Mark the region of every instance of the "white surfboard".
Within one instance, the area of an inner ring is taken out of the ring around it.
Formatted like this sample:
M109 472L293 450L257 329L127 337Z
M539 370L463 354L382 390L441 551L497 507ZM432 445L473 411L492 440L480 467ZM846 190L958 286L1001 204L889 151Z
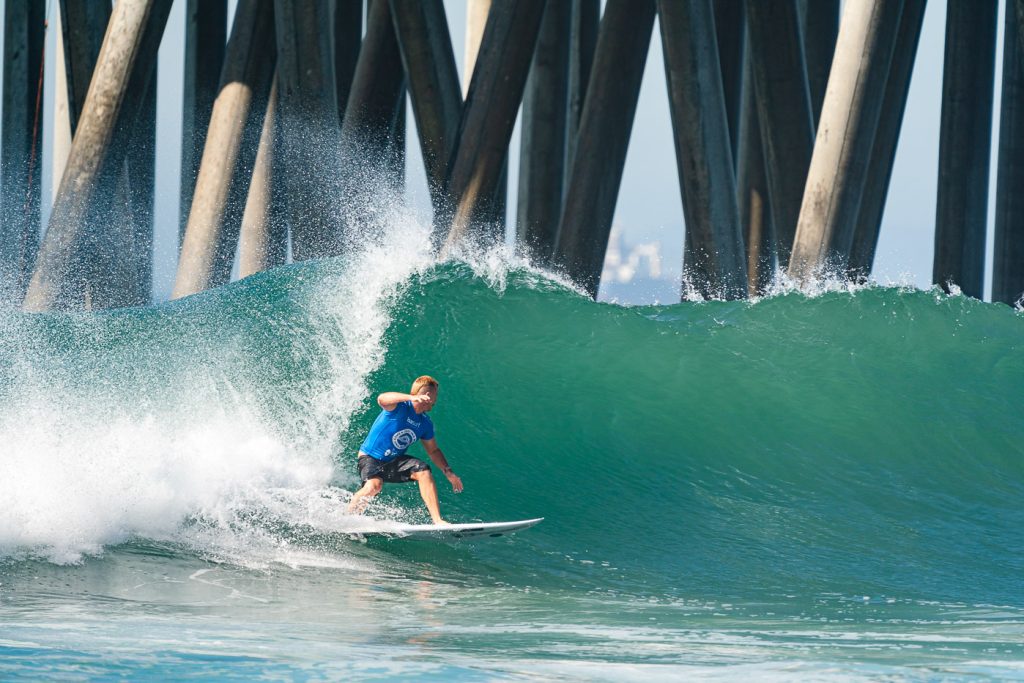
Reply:
M502 522L446 524L412 524L390 523L384 528L355 531L360 536L368 537L375 536L386 536L396 538L435 539L453 539L483 537L498 537L531 527L541 522L544 518Z

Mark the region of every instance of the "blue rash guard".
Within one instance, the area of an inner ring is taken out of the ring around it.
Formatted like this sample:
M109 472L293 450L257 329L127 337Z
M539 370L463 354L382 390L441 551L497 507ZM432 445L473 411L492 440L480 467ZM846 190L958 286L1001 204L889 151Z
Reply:
M388 462L404 454L409 447L419 439L434 439L434 429L431 419L425 414L417 414L409 401L398 403L392 411L382 410L374 422L369 433L360 448L360 452L383 462Z

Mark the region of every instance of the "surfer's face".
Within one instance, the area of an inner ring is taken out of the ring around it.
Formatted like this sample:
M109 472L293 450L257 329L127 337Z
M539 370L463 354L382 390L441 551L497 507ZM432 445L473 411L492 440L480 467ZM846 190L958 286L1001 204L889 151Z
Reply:
M433 407L437 399L437 388L433 386L423 386L416 395L427 396L429 401L423 403L415 404L415 410L418 414L420 413L429 412Z

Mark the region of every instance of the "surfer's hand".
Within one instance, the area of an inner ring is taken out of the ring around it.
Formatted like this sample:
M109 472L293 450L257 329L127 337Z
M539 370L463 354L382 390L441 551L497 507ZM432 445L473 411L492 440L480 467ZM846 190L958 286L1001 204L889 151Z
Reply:
M455 493L461 493L463 490L463 485L460 477L453 472L449 472L445 475L450 483Z
M414 406L421 404L425 404L430 402L430 397L425 394L418 394L416 395L411 395L410 400Z

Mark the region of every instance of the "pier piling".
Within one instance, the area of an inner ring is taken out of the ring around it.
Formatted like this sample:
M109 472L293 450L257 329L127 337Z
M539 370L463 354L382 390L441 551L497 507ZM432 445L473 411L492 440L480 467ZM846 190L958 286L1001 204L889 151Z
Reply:
M5 4L3 81L2 164L0 171L0 190L3 204L0 219L0 291L18 298L25 294L37 252L40 220L42 165L42 66L45 31L45 0L8 0Z
M741 110L742 115L739 132L739 155L737 175L737 199L741 229L744 236L747 258L746 269L748 293L764 293L774 278L775 264L774 229L772 225L766 172L758 113L752 81L750 58L749 53L745 58L745 81L748 85L744 88Z
M391 0L391 8L418 133L434 214L439 217L448 213L445 208L446 197L444 186L448 162L454 149L462 108L462 96L444 6L441 0Z
M875 133L884 99L886 82L903 7L903 0L876 0L872 2L848 2L845 7L808 177L788 272L790 277L803 280L823 271L826 266L833 265L845 271L847 265L875 138Z
M390 173L396 193L402 194L405 190L406 172L406 152L408 123L407 118L407 104L408 90L407 86L403 85L396 104L394 121L390 138L386 163Z
M608 0L602 18L571 168L555 250L555 263L561 267L595 299L597 294L642 79L653 28L656 10L654 0Z
M1024 48L1018 28L1019 17L1012 2L1008 2L1005 25L997 185L996 193L992 300L1014 305L1024 297L1024 194L1021 190L1024 185L1024 63Z
M282 179L286 193L285 211L291 231L293 259L297 261L338 255L342 251L341 202L339 195L342 163L338 153L341 146L331 30L331 8L328 0L275 0L274 9L277 52L279 134L282 147L288 150L287 171ZM390 20L386 0L374 0L386 13L384 19L390 31Z
M595 51L600 20L600 0L572 0L572 17L570 33L568 113L566 136L566 161L563 188L568 186L571 164L574 157L580 122Z
M389 0L371 0L367 16L367 27L355 72L341 131L343 188L344 202L351 206L361 205L360 197L378 190L383 181L394 183L396 179L389 176L392 137L396 127L400 109L405 103L405 72ZM315 257L312 252L306 257ZM293 250L295 238L293 230Z
M69 95L69 118L72 131L76 129L84 106L89 87L111 15L111 4L109 0L61 0L60 5L67 87Z
M54 308L82 308L86 304L82 294L83 273L80 250L91 220L108 212L112 198L113 181L121 170L134 125L143 102L141 96L127 97L128 92L143 93L153 70L157 52L170 9L170 0L142 0L132 3L118 3L111 16L72 145L66 169L24 302L25 310L38 311Z
M335 0L333 11L333 48L336 104L339 125L342 124L362 44L363 30L363 0Z
M807 71L808 87L811 101L812 119L816 130L820 116L828 82L840 24L840 0L799 0L799 11Z
M552 253L562 206L566 145L566 128L568 120L569 62L572 9L571 3L555 0L547 3L533 60L523 97L517 215L517 240L531 252L538 263L547 263Z
M179 244L183 240L214 102L217 97L225 51L227 28L227 0L188 0L186 5L182 121L181 169L179 213Z
M857 221L848 264L848 272L854 281L866 281L872 269L892 173L926 7L926 0L905 0L899 26L883 99L883 103L870 160L866 183L857 215Z
M738 163L738 150L744 76L746 28L744 0L714 0L714 25L718 49L718 59L721 72L725 102L726 116L730 134L730 147L734 164Z
M235 253L274 69L275 50L269 48L275 44L274 10L273 0L239 0L226 50L219 92L214 104L180 256L172 298L179 298L225 283L229 276Z
M946 37L941 116L933 282L945 288L952 282L966 295L981 298L983 293L995 52L998 0L949 0L947 7Z
M346 140L358 140L360 152L372 162L386 152L404 90L405 74L392 11L388 0L370 0L367 16L367 27L354 73L342 127Z
M871 275L928 0L466 0L465 64L460 73L442 0L185 0L178 261L172 299L229 282L236 257L242 277L292 261L338 256L372 238L380 206L406 194L407 106L416 123L433 215L433 244L444 254L463 239L471 247L505 243L509 162L519 159L514 238L534 263L560 270L596 299L654 24L659 16L673 143L684 217L683 292L730 299L770 292L780 267L799 283L833 275L864 283ZM53 111L41 117L47 0L6 0L0 186L0 292L20 300L26 311L146 306L154 283L157 52L172 0L52 0L59 12ZM947 0L932 282L975 298L983 295L998 0ZM992 297L1017 304L1024 288L1024 92L1024 0L1006 0ZM43 172L54 185L48 228L40 239ZM515 156L508 149L520 111L522 136Z
M110 225L110 234L124 237L123 244L110 244L111 259L120 263L124 274L120 282L114 281L106 301L98 302L104 308L147 305L151 299L153 263L156 148L157 66L155 62L144 94L138 95L142 102L132 133L121 179L119 195L123 202L113 213L114 225Z
M661 31L678 170L687 233L684 272L702 295L735 299L747 296L743 243L736 200L735 179L726 109L711 0L658 0L657 9Z
M493 239L503 238L503 234L479 232L483 225L495 226L494 196L503 173L509 144L531 64L545 7L545 0L507 0L491 7L463 109L458 135L458 140L449 168L447 190L452 199L454 213L444 244L447 249L472 232L482 237Z
M1016 13L1016 23L1017 25L1019 45L1024 49L1024 0L1007 0L1007 3L1013 2Z
M178 204L179 217L178 244L184 239L189 207L195 191L200 162L203 158L203 148L206 144L206 133L213 110L213 100L217 98L217 87L220 83L220 70L224 62L224 48L227 37L227 0L189 0L185 6L185 33L184 78L181 106L181 179L180 200Z
M51 181L50 196L44 199L52 203L55 199L71 147L70 103L62 24L61 13L57 11L52 28L56 34L53 65L54 81L52 152L50 175Z
M113 188L114 200L109 204L111 211L92 214L82 239L79 268L82 275L82 297L88 309L102 309L145 304L148 300L151 263L144 245L152 245L152 188L147 192L154 179L153 164L146 164L144 158L155 152L150 130L155 124L155 92L136 81L124 98L142 103L131 140L115 143L128 147L122 169ZM61 0L61 20L64 63L64 92L59 94L66 98L68 130L73 136L84 106L111 12L110 1ZM155 67L150 78L156 75Z
M467 17L465 37L462 85L463 99L467 98L489 14L493 4L492 0L466 0L467 8ZM479 223L489 227L492 236L496 239L505 232L508 195L508 160L506 156L495 188L492 195L482 203L482 213L479 218Z
M792 246L814 145L814 125L807 76L806 62L796 0L746 0L748 34L747 48L751 54L753 77L770 197L770 204L780 263L787 263Z
M242 220L238 254L240 278L286 263L288 240L287 222L283 211L284 201L281 174L281 165L277 123L278 82L276 72L270 91Z

